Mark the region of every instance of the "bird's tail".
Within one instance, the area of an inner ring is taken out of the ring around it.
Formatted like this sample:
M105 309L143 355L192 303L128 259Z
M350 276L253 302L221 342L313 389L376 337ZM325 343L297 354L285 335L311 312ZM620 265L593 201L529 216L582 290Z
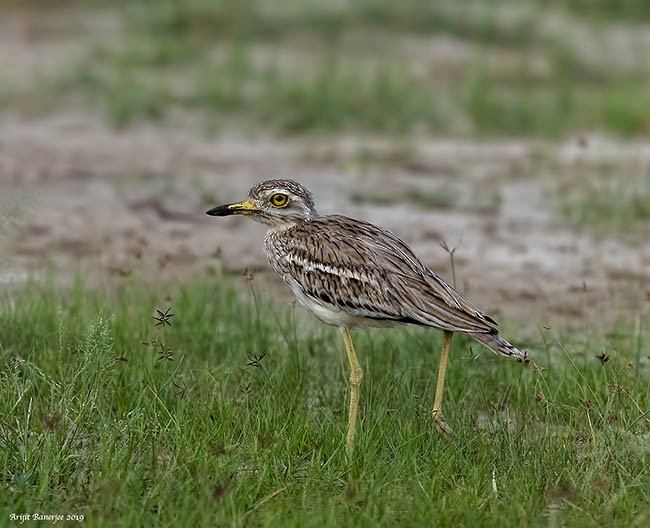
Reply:
M479 342L495 352L514 359L520 362L530 365L537 370L539 369L535 362L529 357L527 351L522 352L507 341L497 333L473 333L472 336Z

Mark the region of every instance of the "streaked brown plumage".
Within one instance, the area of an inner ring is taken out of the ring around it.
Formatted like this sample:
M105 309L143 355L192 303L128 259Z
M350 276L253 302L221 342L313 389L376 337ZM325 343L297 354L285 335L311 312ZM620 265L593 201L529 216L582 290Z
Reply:
M293 180L268 180L250 189L248 201L213 208L207 213L216 216L244 214L270 226L265 238L266 255L272 267L291 288L300 302L325 323L338 326L342 329L353 373L348 446L351 451L356 417L356 401L353 409L354 386L360 383L361 374L348 331L353 326L380 326L401 323L429 326L443 330L445 335L434 415L441 431L452 434L440 410L446 359L452 332L464 332L494 351L526 363L534 362L500 336L494 320L477 309L460 293L424 265L404 242L391 232L366 222L338 215L321 216L317 213L311 193Z

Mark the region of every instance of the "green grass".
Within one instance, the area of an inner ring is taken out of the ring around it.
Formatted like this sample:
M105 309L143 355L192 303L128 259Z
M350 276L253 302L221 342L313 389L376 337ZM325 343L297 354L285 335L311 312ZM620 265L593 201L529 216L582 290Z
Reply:
M283 1L272 6L260 0L192 0L188 1L170 0L140 0L135 2L129 2L128 23L139 32L169 33L186 38L209 40L226 37L241 37L259 40L276 40L289 33L310 33L319 35L329 40L335 40L346 31L372 29L393 33L410 33L427 35L443 32L458 35L473 41L525 46L543 40L537 30L534 14L518 17L509 24L501 23L493 7L470 1L464 10L442 2L423 3L416 0L393 2L389 0L361 0L353 3L336 5L322 0Z
M604 0L595 3L592 11L578 1L550 3L532 0L514 9L512 3L472 1L458 5L441 2L366 0L344 4L316 0L275 2L218 0L135 0L108 4L100 1L62 3L69 9L108 9L123 21L121 32L96 44L89 38L86 56L60 68L49 78L35 80L31 86L4 86L0 91L0 108L49 113L64 104L77 105L81 95L92 108L100 108L115 126L126 126L139 121L167 119L183 111L200 115L209 133L234 126L251 131L263 129L285 134L351 131L396 134L421 130L445 134L559 137L596 127L623 136L644 135L650 130L650 78L647 70L619 71L609 63L585 59L574 42L548 31L540 20L550 9L585 28L606 24L603 14L619 20L643 19L646 3L623 2L618 11L615 3ZM427 39L435 37L451 38L468 50L469 58L450 53L450 61L429 58ZM422 46L411 52L404 42L415 38Z
M293 311L278 312L268 300L242 296L217 281L199 285L146 287L127 279L117 294L93 293L79 284L69 292L41 286L2 295L0 347L0 517L7 525L10 513L83 514L86 526L269 526L443 526L644 525L650 515L650 453L647 442L650 399L647 359L648 341L641 325L621 325L604 339L570 343L545 330L537 343L513 340L549 368L542 375L517 363L497 358L462 336L455 337L446 393L446 416L458 435L452 443L437 436L429 411L433 394L439 333L417 329L358 332L354 336L365 375L355 458L348 462L343 449L346 421L347 367L336 330L296 323ZM154 326L153 309L172 307L171 326ZM610 359L605 364L594 357L603 351ZM257 367L248 364L266 350Z
M650 106L647 102L648 85L644 82L617 88L606 85L591 87L568 77L562 81L560 72L531 89L527 84L482 73L478 65L456 79L438 79L434 72L427 80L414 77L402 66L389 60L368 71L362 60L342 60L335 55L315 57L314 63L291 72L276 64L256 65L247 43L232 47L223 59L193 57L186 65L174 68L131 64L139 59L110 55L92 65L82 65L49 86L61 96L80 90L90 103L99 105L113 124L124 127L138 120L161 120L175 110L200 112L207 130L219 130L234 125L254 129L262 126L284 134L309 133L331 133L343 130L369 131L396 134L420 129L435 133L472 134L481 136L506 135L556 137L568 132L599 127L627 137L650 131ZM43 91L39 86L36 96Z

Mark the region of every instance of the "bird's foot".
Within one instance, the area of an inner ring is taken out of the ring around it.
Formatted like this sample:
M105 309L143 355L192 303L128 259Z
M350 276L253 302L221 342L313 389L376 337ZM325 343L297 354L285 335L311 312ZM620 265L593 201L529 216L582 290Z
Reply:
M432 414L437 427L440 434L444 437L448 439L453 439L454 435L453 429L449 426L445 418L440 409L433 409Z

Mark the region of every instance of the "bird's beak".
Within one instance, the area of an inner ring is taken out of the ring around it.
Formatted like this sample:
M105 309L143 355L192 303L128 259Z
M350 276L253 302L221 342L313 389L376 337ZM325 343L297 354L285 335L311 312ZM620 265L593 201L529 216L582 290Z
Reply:
M248 200L245 201L217 206L205 212L211 216L227 216L237 214L247 214L259 211L258 207Z

